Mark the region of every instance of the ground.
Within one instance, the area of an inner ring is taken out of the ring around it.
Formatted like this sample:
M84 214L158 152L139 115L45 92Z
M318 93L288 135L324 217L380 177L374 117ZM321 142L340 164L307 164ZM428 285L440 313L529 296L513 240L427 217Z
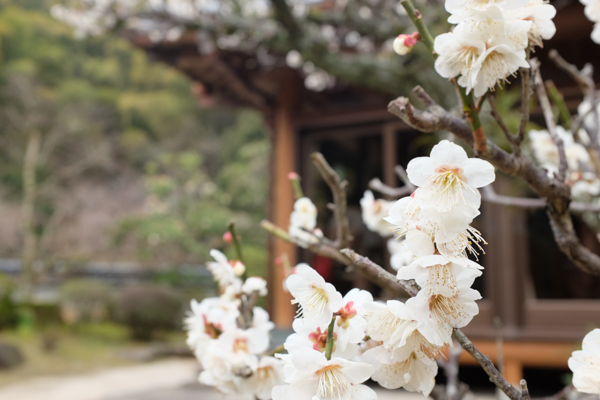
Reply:
M112 368L104 371L73 376L38 378L11 385L0 389L0 399L37 400L252 400L252 396L226 396L209 387L202 386L196 382L199 371L199 365L194 359L184 359L170 359L134 366ZM424 400L423 395L409 393L402 390L388 390L377 388L378 400ZM489 400L493 397L489 395L476 397L482 400Z

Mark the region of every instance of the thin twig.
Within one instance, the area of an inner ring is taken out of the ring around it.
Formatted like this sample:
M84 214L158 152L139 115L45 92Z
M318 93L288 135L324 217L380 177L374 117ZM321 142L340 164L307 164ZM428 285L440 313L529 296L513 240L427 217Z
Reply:
M409 179L406 170L400 165L396 165L394 169L395 172L400 179L405 185L406 188L412 192L416 189L415 185L412 184Z
M311 156L312 161L329 187L332 193L335 206L334 214L336 223L336 231L337 233L335 243L338 248L345 248L349 247L352 237L350 233L349 221L346 214L347 204L346 191L347 181L341 181L339 176L327 162L321 153L315 152Z
M551 105L541 75L539 67L540 65L537 59L532 59L530 63L534 79L534 85L539 102L542 109L548 131L558 149L559 155L558 180L559 179L564 182L568 165L567 162L564 143L562 139L558 136L556 123Z
M525 378L520 381L521 391L521 395L523 400L531 400L531 398L529 394L529 392Z
M530 119L531 85L531 69L525 68L520 68L521 84L521 118L515 141L519 146L525 138L527 125ZM526 50L526 58L529 63L530 60L531 48L529 45Z
M409 186L405 186L398 188L393 188L389 186L384 184L379 178L373 178L368 184L369 188L391 198L398 199L406 196L412 193L414 190L408 187Z
M514 153L518 152L519 146L516 140L515 136L510 130L504 121L498 110L496 101L495 94L491 92L487 94L487 99L491 109L491 113L493 117L503 132L510 145Z

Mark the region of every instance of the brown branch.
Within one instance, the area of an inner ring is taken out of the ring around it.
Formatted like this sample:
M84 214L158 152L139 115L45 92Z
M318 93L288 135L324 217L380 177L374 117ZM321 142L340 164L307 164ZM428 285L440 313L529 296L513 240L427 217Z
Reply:
M568 73L571 77L578 85L586 97L589 91L595 86L594 82L591 76L587 70L579 71L575 65L569 63L563 58L559 54L555 49L551 49L548 54L549 59L553 61L558 67Z
M382 194L396 199L404 197L412 193L414 190L408 187L409 186L405 186L398 188L393 188L389 186L384 184L379 178L373 178L368 185L369 188Z
M564 182L547 176L546 171L534 165L532 161L522 154L509 154L488 139L487 150L478 154L479 157L490 162L501 171L509 175L519 177L526 181L535 194L547 202L548 215L556 228L552 230L561 250L583 271L600 276L600 257L582 245L575 232L569 212L570 201L570 187ZM389 103L388 109L392 114L396 115L410 126L423 132L434 132L445 130L451 132L472 147L473 139L468 124L432 102L423 110L415 109L406 97L401 97ZM593 211L586 205L573 204L572 211Z
M565 150L564 143L557 133L557 128L551 104L549 100L539 67L541 66L538 60L533 58L530 63L534 80L534 86L540 105L542 109L548 131L558 149L559 155L558 177L561 181L565 181L566 172L568 167Z
M487 94L487 99L491 109L491 114L503 132L506 138L511 146L513 153L517 153L519 150L519 144L514 134L510 130L504 121L498 110L496 101L495 94L491 92Z
M407 190L414 191L416 188L409 179L407 173L404 168L400 165L396 165L394 169L397 175L404 184L407 189Z
M488 375L493 383L500 389L512 400L523 400L520 392L507 381L503 377L491 361L489 357L480 352L468 338L458 329L453 329L453 337L461 344L462 348L470 354L480 365Z
M349 222L346 213L347 206L346 189L348 181L341 181L339 176L327 162L321 153L316 152L311 155L312 161L329 187L332 193L335 206L334 213L336 224L336 229L337 235L335 242L336 247L341 248L348 248L352 239L350 232Z
M530 398L529 392L525 378L520 381L522 400L531 400L531 396Z
M338 249L332 246L321 243L309 245L308 249L313 252L333 259L345 265L351 265L355 267L360 271L371 281L403 297L405 292L414 297L420 289L414 281L408 281L400 280L366 257L361 256L350 249ZM453 334L454 338L458 341L465 350L474 357L490 377L490 380L506 393L509 398L513 400L522 400L519 392L506 381L490 361L489 357L480 352L466 336L459 329L454 329ZM261 221L262 228L283 240L296 244L295 240L289 236L287 232L268 221Z
M507 206L511 206L520 208L533 209L538 209L545 208L547 204L546 200L537 198L521 198L502 195L497 194L490 184L482 189L482 200L495 204Z
M375 279L380 286L398 293L399 287L404 292L415 297L419 290L418 285L413 281L407 281L398 279L392 274L366 257L359 255L351 249L343 249L339 251L351 260L351 264L361 271L367 274L373 279Z
M531 70L527 68L520 68L521 84L521 118L517 133L515 140L516 144L520 145L525 137L527 125L530 119L530 104L532 88L531 87ZM528 46L526 50L526 58L528 62L530 61L531 47Z

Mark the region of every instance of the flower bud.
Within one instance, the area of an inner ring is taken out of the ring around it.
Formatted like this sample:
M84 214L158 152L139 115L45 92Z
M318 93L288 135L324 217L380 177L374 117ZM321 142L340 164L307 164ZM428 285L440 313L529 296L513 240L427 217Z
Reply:
M298 180L300 178L298 174L299 173L293 172L295 171L290 171L287 176L289 180Z
M393 44L393 48L396 53L400 55L405 55L409 53L420 38L420 37L417 31L409 35L405 34L401 34L394 40Z
M235 261L234 266L233 264L233 269L236 276L240 277L245 273L246 269L244 264L239 261Z
M223 234L223 239L225 243L230 244L233 242L233 238L231 232L228 231Z

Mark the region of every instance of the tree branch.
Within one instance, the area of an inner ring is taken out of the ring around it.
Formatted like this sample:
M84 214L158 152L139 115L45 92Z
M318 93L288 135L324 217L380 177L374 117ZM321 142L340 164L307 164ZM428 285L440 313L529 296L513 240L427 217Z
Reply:
M530 63L534 80L534 85L539 102L542 109L548 131L558 149L559 157L558 177L561 181L565 181L566 172L568 167L565 150L564 143L557 133L557 127L552 108L541 75L539 67L540 65L538 60L533 58Z
M368 185L369 188L391 198L398 199L406 196L412 193L414 190L408 187L409 186L405 186L398 188L393 188L384 184L379 178L373 178Z
M327 162L321 153L316 152L311 155L312 161L329 187L332 193L335 206L334 213L336 224L336 229L337 235L335 242L335 246L339 248L345 248L349 247L352 237L350 233L349 222L346 213L347 206L346 189L348 181L341 181L339 176Z
M564 182L547 176L546 171L535 166L531 160L522 154L509 154L488 139L486 150L478 154L479 157L492 163L496 168L509 175L519 177L525 180L533 191L541 198L546 200L548 213L553 229L554 237L560 248L580 269L594 275L600 275L600 257L582 245L575 232L569 212L570 201L570 187ZM465 121L456 117L432 101L425 104L425 110L420 110L413 107L406 97L400 97L388 104L388 111L397 116L410 126L420 131L433 133L442 130L449 131L470 145L473 145L473 138L468 125ZM582 211L587 211L583 206L579 209L578 205L574 204L573 210ZM415 92L423 89L415 88Z

